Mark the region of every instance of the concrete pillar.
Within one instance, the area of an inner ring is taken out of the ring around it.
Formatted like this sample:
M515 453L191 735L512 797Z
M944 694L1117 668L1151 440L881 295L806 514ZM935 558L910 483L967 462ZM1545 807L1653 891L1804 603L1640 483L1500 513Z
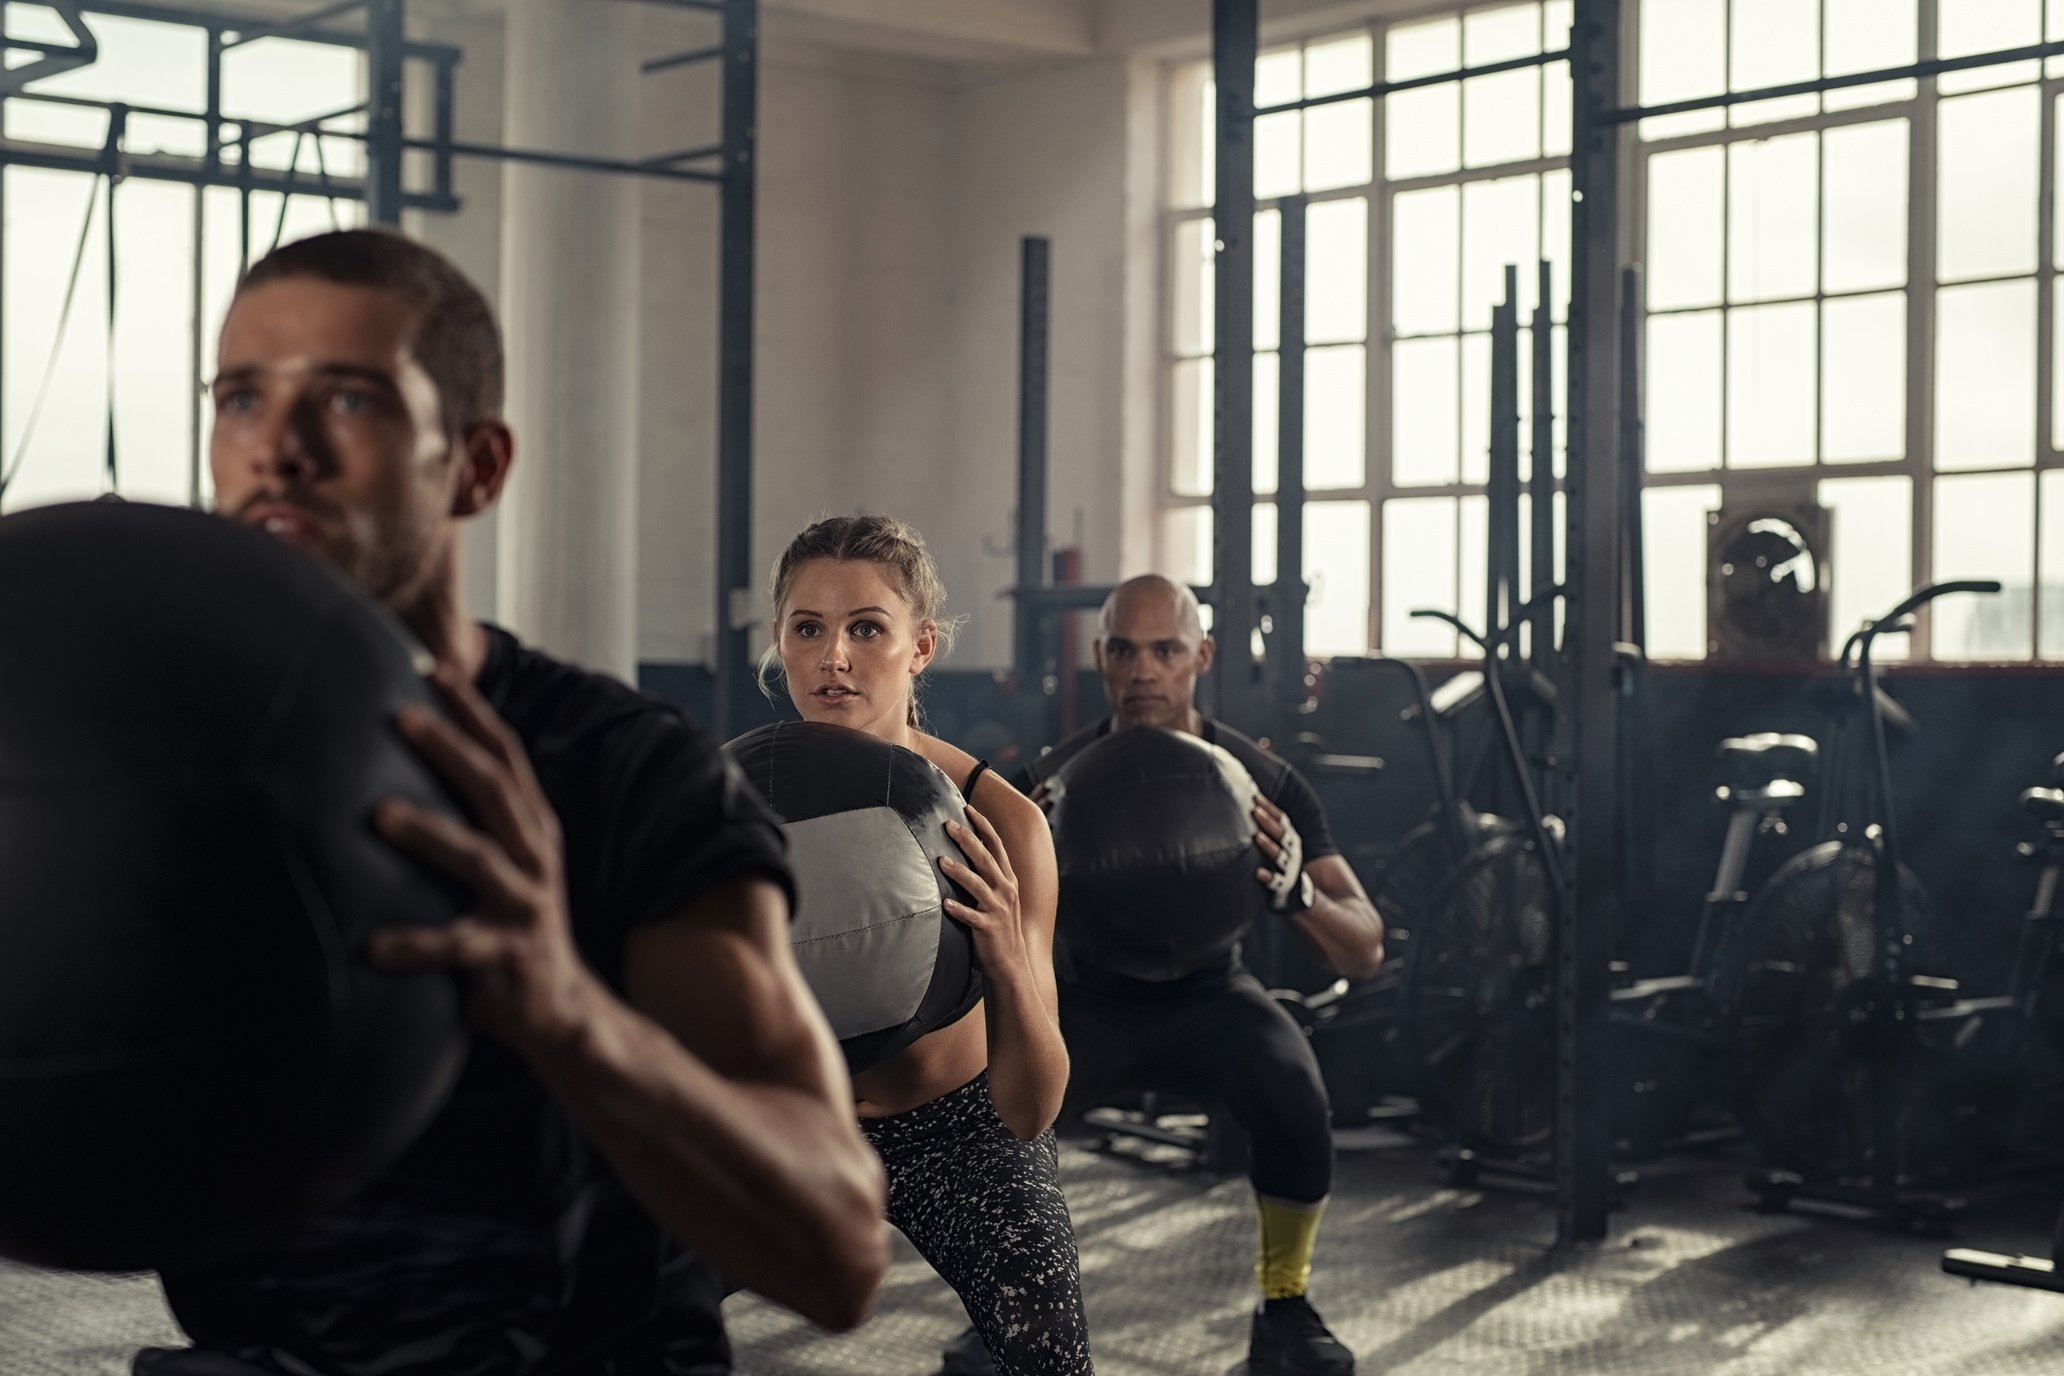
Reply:
M509 416L517 437L518 459L496 528L499 617L518 635L553 654L635 683L637 660L637 388L639 202L634 178L509 163L503 177L502 309L509 359ZM608 0L508 0L504 132L511 147L621 158L636 156L639 7Z

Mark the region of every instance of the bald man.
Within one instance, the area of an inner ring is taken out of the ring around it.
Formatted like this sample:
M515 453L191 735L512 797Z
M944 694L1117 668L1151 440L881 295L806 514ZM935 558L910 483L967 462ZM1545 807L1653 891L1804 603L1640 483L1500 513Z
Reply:
M1242 966L1236 952L1201 970L1171 981L1146 981L1101 969L1066 951L1060 963L1062 1031L1072 1059L1069 1108L1089 1107L1123 1090L1151 1087L1183 1093L1227 1110L1251 1137L1250 1172L1260 1215L1257 1276L1264 1297L1253 1318L1248 1369L1257 1376L1344 1376L1354 1370L1354 1355L1329 1332L1305 1296L1319 1221L1330 1188L1333 1156L1328 1099L1315 1057L1299 1027ZM1094 652L1112 714L1043 753L1019 782L1035 794L1082 748L1111 732L1143 725L1185 732L1228 750L1250 773L1263 792L1255 812L1267 865L1255 875L1272 911L1306 938L1332 969L1353 979L1374 976L1383 961L1384 925L1361 885L1334 844L1319 797L1296 770L1251 739L1197 711L1195 688L1216 653L1190 589L1151 574L1121 584L1103 606ZM986 1372L978 1346L964 1338L948 1352L947 1376Z

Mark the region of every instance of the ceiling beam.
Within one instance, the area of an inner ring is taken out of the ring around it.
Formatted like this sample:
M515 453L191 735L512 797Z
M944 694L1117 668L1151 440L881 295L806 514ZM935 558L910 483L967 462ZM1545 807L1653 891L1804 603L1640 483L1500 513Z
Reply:
M1097 52L1094 0L765 0L766 19L796 36L848 46L887 48L916 56L1021 59L1092 56Z
M1115 54L1168 56L1200 55L1210 50L1209 6L1198 0L1098 0L1095 28L1099 51ZM1264 45L1375 19L1425 11L1427 0L1268 0L1263 9L1261 36Z

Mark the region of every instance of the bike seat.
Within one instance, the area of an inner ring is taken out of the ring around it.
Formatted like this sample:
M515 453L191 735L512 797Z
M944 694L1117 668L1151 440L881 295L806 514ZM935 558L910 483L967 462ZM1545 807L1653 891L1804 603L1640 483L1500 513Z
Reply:
M2025 811L2041 824L2051 828L2064 827L2064 789L2054 788L2029 788L2020 795L2020 801Z
M1795 734L1761 733L1722 741L1717 749L1731 787L1737 790L1763 790L1776 781L1802 781L1812 776L1817 765L1818 743L1809 737Z

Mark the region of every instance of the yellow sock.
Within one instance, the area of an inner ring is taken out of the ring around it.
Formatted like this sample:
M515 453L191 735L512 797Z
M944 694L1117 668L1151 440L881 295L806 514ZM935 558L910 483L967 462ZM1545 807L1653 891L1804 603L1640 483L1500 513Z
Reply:
M1307 1288L1320 1218L1326 1205L1324 1199L1314 1203L1298 1203L1257 1195L1260 1223L1256 1274L1261 1289L1267 1299L1286 1299L1303 1295Z

